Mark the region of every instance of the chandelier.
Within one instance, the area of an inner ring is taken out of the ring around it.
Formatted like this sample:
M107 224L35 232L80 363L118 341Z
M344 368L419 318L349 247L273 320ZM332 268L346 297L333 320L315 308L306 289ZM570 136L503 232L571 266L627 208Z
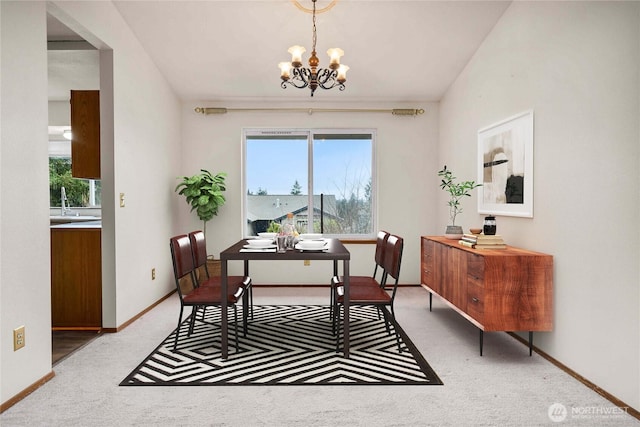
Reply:
M313 4L313 32L311 57L309 59L309 68L302 67L302 54L306 52L305 48L297 45L289 48L288 51L292 56L291 62L282 62L278 64L281 71L281 88L286 89L288 84L300 89L309 87L312 96L317 88L330 89L337 87L342 91L345 89L346 73L350 67L340 63L340 57L344 56L344 51L339 48L331 48L327 52L330 59L329 68L318 68L319 60L316 54L316 43L317 39L316 28L316 0L312 0Z

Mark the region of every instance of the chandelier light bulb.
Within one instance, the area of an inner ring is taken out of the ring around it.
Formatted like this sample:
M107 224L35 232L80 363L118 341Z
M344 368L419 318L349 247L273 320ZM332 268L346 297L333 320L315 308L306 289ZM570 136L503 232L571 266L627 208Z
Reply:
M344 83L346 80L346 74L350 67L346 65L342 64L340 64L337 71L338 74L336 80L340 83Z
M340 65L340 58L344 55L344 51L342 49L338 48L331 48L327 50L327 53L330 58L330 62L329 67L333 70L337 69Z
M290 72L292 67L292 64L288 62L280 62L278 65L281 71L281 79L287 81L285 80L289 80L290 76Z
M301 66L302 64L302 56L306 51L306 49L302 46L296 45L289 48L288 51L292 56L291 64L295 67L297 68Z

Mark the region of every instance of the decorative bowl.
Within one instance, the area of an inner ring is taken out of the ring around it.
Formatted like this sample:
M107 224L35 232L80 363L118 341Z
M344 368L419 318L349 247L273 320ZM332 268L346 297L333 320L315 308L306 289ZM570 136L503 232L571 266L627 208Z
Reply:
M471 228L470 231L473 234L481 234L483 230L482 228Z

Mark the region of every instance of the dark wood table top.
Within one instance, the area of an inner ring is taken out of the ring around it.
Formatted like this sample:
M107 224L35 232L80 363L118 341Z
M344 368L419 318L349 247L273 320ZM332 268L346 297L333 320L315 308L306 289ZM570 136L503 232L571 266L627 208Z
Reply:
M350 260L350 253L339 239L326 239L328 242L328 250L324 251L312 251L288 250L284 253L260 251L240 252L247 243L247 239L243 239L221 252L220 257L221 261L236 260Z

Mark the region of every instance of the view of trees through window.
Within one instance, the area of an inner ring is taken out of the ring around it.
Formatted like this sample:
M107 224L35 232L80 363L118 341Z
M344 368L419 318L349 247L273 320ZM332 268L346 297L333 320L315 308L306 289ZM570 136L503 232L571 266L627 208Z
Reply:
M246 235L254 235L259 232L276 229L289 212L293 213L298 233L319 232L340 237L372 237L374 228L374 176L373 171L374 131L268 131L252 130L244 132L245 176L245 213Z
M49 157L49 178L50 200L50 207L61 207L61 188L64 187L66 193L68 206L77 207L97 207L101 205L101 189L99 180L80 179L72 177L71 172L71 159L62 157Z

